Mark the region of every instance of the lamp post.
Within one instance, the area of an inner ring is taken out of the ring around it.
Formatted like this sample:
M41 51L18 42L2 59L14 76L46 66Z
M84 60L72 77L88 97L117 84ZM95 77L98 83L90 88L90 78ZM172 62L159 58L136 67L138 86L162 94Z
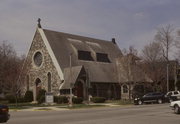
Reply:
M72 53L70 53L70 101L68 102L70 102L69 106L72 107L72 86L73 88L72 79Z

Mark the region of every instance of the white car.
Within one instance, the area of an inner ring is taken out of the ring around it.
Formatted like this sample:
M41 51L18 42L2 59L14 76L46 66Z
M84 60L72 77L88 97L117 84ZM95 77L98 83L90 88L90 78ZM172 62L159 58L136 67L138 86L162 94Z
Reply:
M180 101L174 101L170 103L170 107L173 109L176 114L180 114Z
M167 94L165 96L166 100L168 100L170 102L180 100L180 91L171 91L167 92Z

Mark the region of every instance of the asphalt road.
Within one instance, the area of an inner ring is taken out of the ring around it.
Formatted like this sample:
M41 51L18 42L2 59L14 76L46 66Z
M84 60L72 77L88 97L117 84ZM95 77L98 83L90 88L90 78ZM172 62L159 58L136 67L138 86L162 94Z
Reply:
M84 109L72 110L52 111L38 111L14 112L10 112L11 116L10 120L6 123L9 124L180 124L180 115L178 115L174 114L172 110L169 108L169 104L155 104L151 105L132 106L124 107L112 107L102 108Z

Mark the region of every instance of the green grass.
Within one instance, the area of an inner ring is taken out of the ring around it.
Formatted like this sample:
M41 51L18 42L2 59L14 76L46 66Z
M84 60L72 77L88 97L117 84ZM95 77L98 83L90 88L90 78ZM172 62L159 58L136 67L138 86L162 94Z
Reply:
M62 108L75 109L88 108L100 107L104 107L106 105L94 105L80 104L73 104L72 107L68 106L64 106L60 107L57 108Z
M41 111L49 111L53 109L47 108L38 108L40 109L35 109L36 112L36 110Z
M105 102L107 103L111 103L117 105L129 105L133 104L131 100L109 100Z
M16 103L18 104L14 103L12 104L5 102L4 104L8 105L11 110L15 110L28 109L33 107L52 107L54 106L58 108L62 108L73 109L90 108L99 107L103 107L107 105L102 105L108 103L116 105L131 105L132 103L132 101L128 100L108 100L104 103L100 103L98 104L96 103L92 105L86 104L73 104L72 108L71 106L70 108L68 104L58 104L50 105L42 104L24 103ZM43 108L41 109L45 110ZM0 103L1 105L1 101Z

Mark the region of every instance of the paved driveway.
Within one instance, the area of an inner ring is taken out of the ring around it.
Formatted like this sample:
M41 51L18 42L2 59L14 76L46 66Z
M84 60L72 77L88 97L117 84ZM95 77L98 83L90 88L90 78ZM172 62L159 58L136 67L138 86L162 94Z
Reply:
M169 104L155 104L151 105L134 106L118 107L109 107L103 108L83 109L74 110L54 111L32 111L14 112L10 112L11 115L11 119L6 123L9 124L180 124L180 115L178 115L174 114L172 110L169 108Z

